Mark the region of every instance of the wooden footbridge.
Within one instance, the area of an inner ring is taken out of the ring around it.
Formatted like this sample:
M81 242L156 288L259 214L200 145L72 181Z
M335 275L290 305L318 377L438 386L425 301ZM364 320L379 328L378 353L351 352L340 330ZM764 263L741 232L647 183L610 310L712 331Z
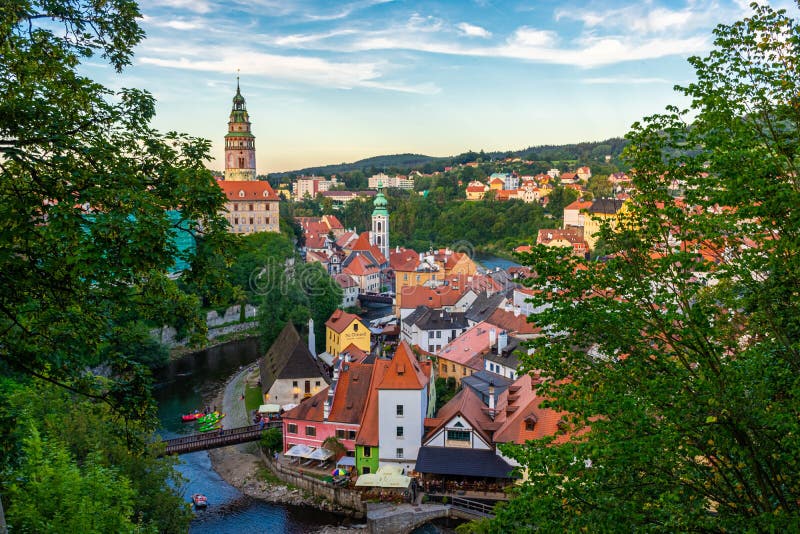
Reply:
M281 421L270 421L263 425L259 424L241 427L212 431L184 436L163 441L165 447L161 455L182 454L260 440L263 431L269 428L279 428L283 425Z

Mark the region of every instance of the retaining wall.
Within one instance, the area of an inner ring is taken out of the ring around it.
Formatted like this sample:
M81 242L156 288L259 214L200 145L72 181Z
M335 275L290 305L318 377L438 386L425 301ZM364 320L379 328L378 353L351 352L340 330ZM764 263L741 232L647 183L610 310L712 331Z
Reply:
M345 488L340 488L324 482L317 478L307 475L300 474L284 467L279 463L261 453L262 460L277 478L286 483L304 490L318 497L324 498L331 502L348 510L357 518L363 518L366 513L366 505L361 499L361 493Z

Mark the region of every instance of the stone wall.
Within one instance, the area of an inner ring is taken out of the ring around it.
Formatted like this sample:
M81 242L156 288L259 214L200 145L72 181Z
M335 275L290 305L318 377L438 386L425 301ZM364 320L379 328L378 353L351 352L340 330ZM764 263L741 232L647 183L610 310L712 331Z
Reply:
M345 488L340 488L324 482L317 478L299 473L284 467L262 453L261 456L264 462L274 475L282 481L304 490L316 496L321 497L345 509L358 519L364 517L366 513L366 505L361 499L361 493Z
M245 322L240 323L240 305L229 306L221 316L217 311L211 311L207 313L206 322L209 329L207 336L209 340L226 334L248 330L258 327L255 319L257 313L257 309L254 305L247 304L245 307ZM169 347L181 346L186 344L186 340L176 339L176 332L174 328L165 326L165 327L158 329L151 330L151 335L156 338L163 344Z

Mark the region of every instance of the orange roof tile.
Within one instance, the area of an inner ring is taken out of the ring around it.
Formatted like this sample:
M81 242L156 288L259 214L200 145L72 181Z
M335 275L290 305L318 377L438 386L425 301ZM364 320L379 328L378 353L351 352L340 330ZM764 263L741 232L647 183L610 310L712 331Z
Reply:
M414 271L419 264L419 255L415 250L401 248L390 250L390 265L393 270L408 272Z
M360 427L356 437L356 445L378 446L379 438L379 410L378 387L389 367L389 362L386 360L377 360L373 366L368 395L360 423Z
M415 309L420 306L426 306L433 309L436 309L448 306L453 306L464 293L467 288L456 288L449 286L440 286L436 288L432 288L425 286L405 286L402 292L403 297L402 302L402 307Z
M484 322L498 327L512 333L523 335L532 335L542 330L531 323L527 321L527 317L523 314L516 314L512 311L508 311L498 307Z
M490 429L494 424L488 414L488 408L470 387L463 387L453 398L440 408L430 429L422 440L430 438L457 415L463 416L488 444L492 443L492 433Z
M279 201L279 198L267 181L231 181L217 180L217 184L226 196L228 200L240 200L244 201L249 200L260 200Z
M402 341L398 347L381 382L378 387L380 389L423 389L428 382L430 377L425 372L423 368L417 360L410 346L406 341Z
M324 405L328 392L329 387L325 387L316 394L309 398L305 399L292 409L283 413L283 419L293 419L309 421L322 421L324 417Z
M364 276L380 272L378 265L374 263L363 255L357 255L347 266L342 269L342 272L349 275L360 276Z
M330 421L353 424L358 424L361 420L368 395L373 366L369 364L352 363L345 363L337 381L336 388L328 419Z
M359 321L365 329L366 327L358 316L343 311L339 309L336 309L325 324L326 327L338 333L342 332L354 321Z

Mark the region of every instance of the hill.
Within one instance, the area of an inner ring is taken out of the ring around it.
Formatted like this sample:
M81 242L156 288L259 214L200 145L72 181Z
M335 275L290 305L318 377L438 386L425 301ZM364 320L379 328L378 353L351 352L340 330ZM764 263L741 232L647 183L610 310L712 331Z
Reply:
M417 169L426 172L443 169L447 166L475 161L488 161L512 157L518 157L523 159L556 163L577 161L583 163L600 162L608 155L617 160L628 140L620 138L611 138L603 141L577 143L564 145L544 145L528 147L524 149L513 151L476 152L470 151L455 156L439 157L411 153L375 156L350 163L333 164L271 174L271 178L280 178L292 175L319 175L324 176L359 171L369 174L384 171L391 173L405 173Z

